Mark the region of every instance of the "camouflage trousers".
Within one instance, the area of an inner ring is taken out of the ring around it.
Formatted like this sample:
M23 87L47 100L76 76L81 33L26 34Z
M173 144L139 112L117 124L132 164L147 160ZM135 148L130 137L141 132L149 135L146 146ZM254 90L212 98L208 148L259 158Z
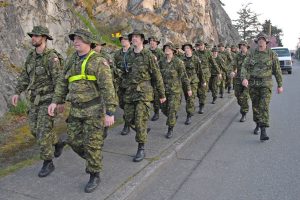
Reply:
M249 100L249 93L248 88L245 88L241 83L241 81L235 79L234 82L235 82L234 87L235 88L234 92L237 99L238 104L240 107L240 112L241 114L246 113L248 113L249 109L248 98Z
M156 88L154 88L153 92L154 90L154 94L153 107L155 113L158 113L160 108L160 101L159 94Z
M220 83L219 79L217 75L212 75L210 78L210 83L209 81L210 86L209 86L212 93L212 97L217 97L219 90L219 83Z
M80 156L86 160L86 167L87 171L93 173L102 171L102 152L103 140L104 122L104 118L102 117L77 118L69 116L67 120L68 134L68 143L74 151Z
M181 94L166 94L166 96L167 100L162 104L161 105L161 109L164 115L168 117L167 118L166 125L174 127L176 125L177 117L177 113L180 107L181 101Z
M226 74L224 71L222 74L222 78L219 83L219 88L220 94L224 94L224 92L226 81Z
M189 115L193 116L193 115L195 111L195 101L198 88L198 83L191 83L192 96L188 96L187 93L187 91L184 92L186 103L186 113Z
M271 98L272 92L271 88L265 87L251 87L250 85L249 92L252 103L253 114L253 118L254 122L258 123L260 126L269 127L269 106Z
M209 86L209 84L210 76L205 76L205 80L204 81L206 82L206 86L203 86L202 83L199 82L197 92L197 96L199 99L199 104L203 104L204 105L206 101L207 94Z
M226 74L226 77L225 88L232 88L233 80L233 78L231 78L230 74Z
M129 125L132 129L136 131L136 134L135 138L136 142L141 143L146 143L147 141L147 135L148 121L150 116L151 104L150 102L139 101L135 101L137 102L125 103L124 109L124 113L125 123Z
M45 105L34 106L36 105L31 105L29 111L29 124L31 131L32 134L35 138L39 146L40 150L40 158L43 160L50 160L53 158L54 152L53 145L57 143L58 141L57 136L54 132L53 130L54 118L48 115L48 104L43 104Z

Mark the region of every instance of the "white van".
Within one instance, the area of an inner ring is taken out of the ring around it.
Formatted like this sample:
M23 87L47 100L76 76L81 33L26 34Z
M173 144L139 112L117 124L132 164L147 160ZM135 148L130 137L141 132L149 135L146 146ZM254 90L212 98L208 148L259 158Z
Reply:
M277 55L280 62L281 71L282 70L284 70L288 72L288 74L292 74L292 60L290 52L288 48L284 47L275 47L271 48Z

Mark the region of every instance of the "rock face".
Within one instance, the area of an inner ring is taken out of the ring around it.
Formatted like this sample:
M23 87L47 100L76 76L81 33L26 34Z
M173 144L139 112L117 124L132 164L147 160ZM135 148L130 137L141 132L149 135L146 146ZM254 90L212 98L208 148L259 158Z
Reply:
M48 42L48 46L54 47L65 56L70 44L67 34L74 28L87 26L91 27L108 36L112 33L117 32L129 32L135 29L140 29L146 32L146 36L155 35L161 38L162 43L169 41L182 44L187 41L195 42L196 38L201 38L212 44L215 44L220 41L237 42L239 38L237 31L234 29L228 16L222 7L220 0L108 0L6 0L0 1L0 58L6 58L0 62L0 92L0 117L6 111L9 104L11 94L14 93L15 80L24 62L29 49L31 49L30 40L26 33L30 31L34 25L38 25L43 24L50 29L50 33L54 38L53 42Z

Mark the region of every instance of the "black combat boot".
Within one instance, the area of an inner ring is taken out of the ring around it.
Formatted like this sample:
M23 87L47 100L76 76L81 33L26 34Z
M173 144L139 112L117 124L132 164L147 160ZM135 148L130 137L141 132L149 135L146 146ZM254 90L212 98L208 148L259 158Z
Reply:
M229 95L231 92L231 87L228 87L228 91L227 91Z
M217 97L213 97L212 105L213 104L215 104L217 99Z
M103 135L103 139L107 139L106 138L108 135L108 127L104 127Z
M259 124L257 123L253 133L254 135L258 135L259 131Z
M261 131L260 140L263 141L269 140L269 138L266 133L266 127L262 126L260 127Z
M130 132L130 128L125 122L122 132L121 130L121 135L128 135Z
M240 120L240 122L245 122L246 120L246 112L245 114L243 111L242 116Z
M139 143L138 145L138 149L136 155L133 160L134 162L138 162L142 161L145 157L144 147L144 143Z
M52 160L44 160L43 165L39 173L38 174L39 177L45 177L47 176L55 170L55 167Z
M223 98L224 97L222 92L221 94L220 92L220 98Z
M54 153L54 157L56 157L56 158L60 156L61 156L61 155L63 151L63 149L66 144L66 142L62 141L60 141L54 145L55 149Z
M157 121L159 118L159 111L155 111L153 117L152 116L151 121Z
M187 125L191 124L191 117L193 117L189 114L188 113L185 123L185 125Z
M201 103L199 106L199 111L198 112L199 114L203 114L204 112L203 113L204 104Z
M85 187L85 191L86 193L90 193L94 191L98 186L100 182L100 177L99 172L95 172L97 173L90 173L90 178L88 182Z
M173 126L169 126L168 129L168 131L166 135L166 138L170 139L173 135Z

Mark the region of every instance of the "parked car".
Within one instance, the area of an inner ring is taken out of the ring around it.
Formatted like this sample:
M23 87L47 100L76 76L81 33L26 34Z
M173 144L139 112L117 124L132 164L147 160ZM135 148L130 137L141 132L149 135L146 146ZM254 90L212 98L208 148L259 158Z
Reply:
M271 49L276 53L280 62L280 64L281 70L286 71L289 73L287 74L292 74L292 59L291 54L288 48L284 47L272 47Z

